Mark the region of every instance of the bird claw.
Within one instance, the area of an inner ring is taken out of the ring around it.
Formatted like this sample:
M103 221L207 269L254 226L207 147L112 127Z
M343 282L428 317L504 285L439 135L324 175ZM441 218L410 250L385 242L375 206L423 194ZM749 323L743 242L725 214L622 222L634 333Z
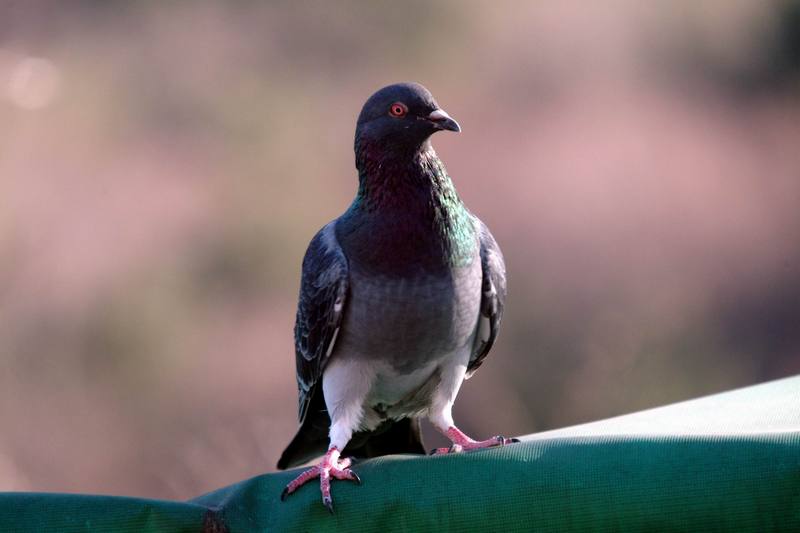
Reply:
M461 453L465 448L459 444L454 443L449 447L435 448L430 451L430 455L440 455L454 453Z
M447 431L447 435L454 443L448 448L438 448L431 451L431 455L436 455L450 453L458 453L462 451L480 449L511 444L521 442L516 438L506 438L502 435L498 435L483 441L476 441L470 438L454 427Z
M298 476L286 485L281 494L281 501L285 501L288 496L293 493L306 483L312 479L319 478L323 504L332 515L333 513L333 507L332 498L330 494L331 482L332 478L352 481L360 486L362 483L360 477L349 468L351 461L347 459L338 460L338 449L335 453L329 452L322 460L319 465L310 468L304 471Z

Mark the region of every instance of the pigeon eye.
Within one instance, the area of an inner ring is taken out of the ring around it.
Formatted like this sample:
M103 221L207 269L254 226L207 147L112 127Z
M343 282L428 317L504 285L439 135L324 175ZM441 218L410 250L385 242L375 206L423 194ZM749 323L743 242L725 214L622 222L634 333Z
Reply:
M398 117L402 117L406 115L408 108L404 104L400 102L396 102L391 105L389 111L391 116Z

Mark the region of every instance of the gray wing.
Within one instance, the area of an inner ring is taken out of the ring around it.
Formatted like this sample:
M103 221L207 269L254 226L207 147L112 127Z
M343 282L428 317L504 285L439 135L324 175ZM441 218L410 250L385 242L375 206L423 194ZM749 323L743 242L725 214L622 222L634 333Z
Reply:
M472 355L468 367L466 377L470 377L480 366L492 347L497 337L503 313L506 296L506 275L504 259L501 251L490 231L482 221L475 217L476 225L479 234L481 263L482 267L482 292L478 330Z
M303 261L301 282L295 327L295 340L297 379L299 392L299 417L301 424L306 415L312 396L333 349L342 321L349 282L348 266L346 258L336 239L335 231L335 220L320 230L310 242Z

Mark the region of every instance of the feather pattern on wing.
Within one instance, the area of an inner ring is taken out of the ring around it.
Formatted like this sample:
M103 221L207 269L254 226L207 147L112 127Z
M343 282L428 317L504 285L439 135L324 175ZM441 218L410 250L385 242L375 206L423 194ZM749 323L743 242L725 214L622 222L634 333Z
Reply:
M497 337L504 309L506 294L506 275L504 258L499 246L486 225L475 217L476 225L479 231L480 249L480 256L482 268L482 290L479 321L473 353L468 366L466 378L469 378L476 371L490 351Z
M297 378L299 393L299 419L301 424L305 418L314 389L320 382L322 373L333 350L343 317L349 284L348 262L335 238L335 221L328 224L317 233L309 245L303 261L301 283L295 328L295 341Z

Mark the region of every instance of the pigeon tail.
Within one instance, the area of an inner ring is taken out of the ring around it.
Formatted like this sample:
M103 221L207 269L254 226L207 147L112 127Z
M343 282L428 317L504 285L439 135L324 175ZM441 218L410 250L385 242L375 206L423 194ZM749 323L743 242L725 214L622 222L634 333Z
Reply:
M303 464L325 453L328 445L328 432L330 421L321 392L313 391L311 395L310 405L300 427L292 440L282 454L277 464L277 468L282 470Z
M398 421L387 421L372 432L363 432L355 434L345 449L345 454L359 458L369 458L393 454L425 454L426 450L422 441L419 419L413 418L405 418Z
M319 437L305 430L302 426L282 454L277 464L278 469L283 470L306 463L324 453L327 446L327 437L324 432Z
M343 451L344 455L362 459L392 454L425 454L426 450L422 441L419 419L406 418L398 421L387 421L374 431L356 433ZM277 468L283 470L306 463L323 454L328 446L326 428L322 427L325 423L313 423L308 416L300 429L282 454L277 464Z

